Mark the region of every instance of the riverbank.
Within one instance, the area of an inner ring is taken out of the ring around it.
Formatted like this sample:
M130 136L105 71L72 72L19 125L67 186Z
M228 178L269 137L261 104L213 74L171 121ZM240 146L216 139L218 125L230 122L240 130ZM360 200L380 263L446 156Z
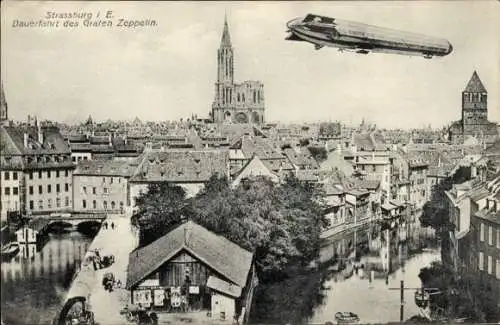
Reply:
M90 309L94 314L94 318L97 323L104 324L118 324L124 321L118 311L129 302L128 292L123 289L117 289L112 292L105 291L102 285L102 279L105 273L113 273L117 281L119 280L124 286L126 279L129 253L137 247L137 236L131 225L129 216L123 215L111 215L106 220L108 225L115 224L114 230L110 227L102 227L89 247L86 256L93 250L99 250L101 256L114 255L115 261L111 266L98 270L94 270L92 263L82 263L82 267L74 279L66 297L65 303L72 298L79 297L83 297L87 299Z

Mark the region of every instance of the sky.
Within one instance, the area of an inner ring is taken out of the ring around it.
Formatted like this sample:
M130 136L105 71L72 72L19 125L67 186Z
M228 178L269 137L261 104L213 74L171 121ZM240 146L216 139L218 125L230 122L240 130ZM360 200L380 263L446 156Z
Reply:
M311 2L71 2L1 1L1 76L11 119L25 120L28 114L63 122L79 122L90 116L99 121L110 119L131 120L136 117L151 121L174 120L196 114L200 117L207 117L213 101L216 75L216 58L226 12L235 56L235 81L258 80L263 81L266 103L266 121L289 123L339 120L348 123L359 123L363 118L381 127L408 128L427 126L441 127L461 118L461 94L475 69L488 91L489 120L500 122L500 1L399 1ZM316 51L311 43L285 41L286 21L312 13L429 35L449 40L455 49L450 55L429 60L419 57L372 53L368 55L341 52L331 47ZM138 20L148 19L157 21L157 26L132 28L110 27L83 27L81 19L79 27L13 27L14 20L25 21L43 19L48 11L59 13L82 12L99 13L101 20L109 10L116 24L120 18Z

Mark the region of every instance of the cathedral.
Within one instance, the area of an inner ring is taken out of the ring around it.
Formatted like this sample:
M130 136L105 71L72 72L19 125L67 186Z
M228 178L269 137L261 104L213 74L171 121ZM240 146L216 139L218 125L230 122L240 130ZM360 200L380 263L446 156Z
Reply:
M259 81L246 81L239 83L234 83L234 50L231 42L227 18L225 18L220 47L217 52L217 80L215 84L215 98L212 107L211 118L214 123L248 123L259 124L264 123L265 104L264 97L264 85Z
M462 94L462 116L461 120L453 122L449 130L449 140L455 144L461 144L471 138L475 138L479 143L490 143L495 141L498 136L498 132L496 123L488 122L487 91L475 70L473 74Z

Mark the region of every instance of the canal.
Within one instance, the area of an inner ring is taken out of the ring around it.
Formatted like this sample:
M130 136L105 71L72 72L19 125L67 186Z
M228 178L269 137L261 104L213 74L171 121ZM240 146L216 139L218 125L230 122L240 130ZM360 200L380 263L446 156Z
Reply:
M1 267L2 278L1 286L2 320L8 325L27 324L50 324L61 306L76 270L86 252L87 248L92 241L92 237L87 236L75 231L62 234L50 234L46 244L39 248L34 244L21 246L19 254L8 262L2 262Z
M428 266L434 261L440 260L440 254L438 250L423 252L414 256L407 261L404 270L400 268L390 275L388 283L383 278L375 279L371 282L366 278L362 278L355 274L347 280L337 281L333 279L326 281L325 285L326 291L323 303L319 306L315 308L313 317L309 321L316 324L323 324L326 322L335 322L334 316L336 312L343 311L347 311L355 313L359 316L362 323L384 323L398 321L400 318L400 281L403 280L405 287L413 288L417 288L422 285L418 276L421 268ZM404 320L419 314L419 310L414 301L414 294L415 290L405 290ZM389 290L394 287L397 290Z

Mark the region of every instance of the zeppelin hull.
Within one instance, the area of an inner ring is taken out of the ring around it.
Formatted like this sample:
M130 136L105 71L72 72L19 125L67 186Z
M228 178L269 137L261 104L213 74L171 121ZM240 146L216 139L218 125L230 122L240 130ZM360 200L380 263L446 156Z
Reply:
M344 50L351 50L360 53L367 53L371 52L388 53L407 55L420 55L429 58L435 56L445 56L452 52L453 47L447 40L419 34L343 20L313 15L309 15L304 18L298 18L291 21L287 24L289 34L286 40L303 41L315 44L316 48L320 48L325 46L334 47Z

